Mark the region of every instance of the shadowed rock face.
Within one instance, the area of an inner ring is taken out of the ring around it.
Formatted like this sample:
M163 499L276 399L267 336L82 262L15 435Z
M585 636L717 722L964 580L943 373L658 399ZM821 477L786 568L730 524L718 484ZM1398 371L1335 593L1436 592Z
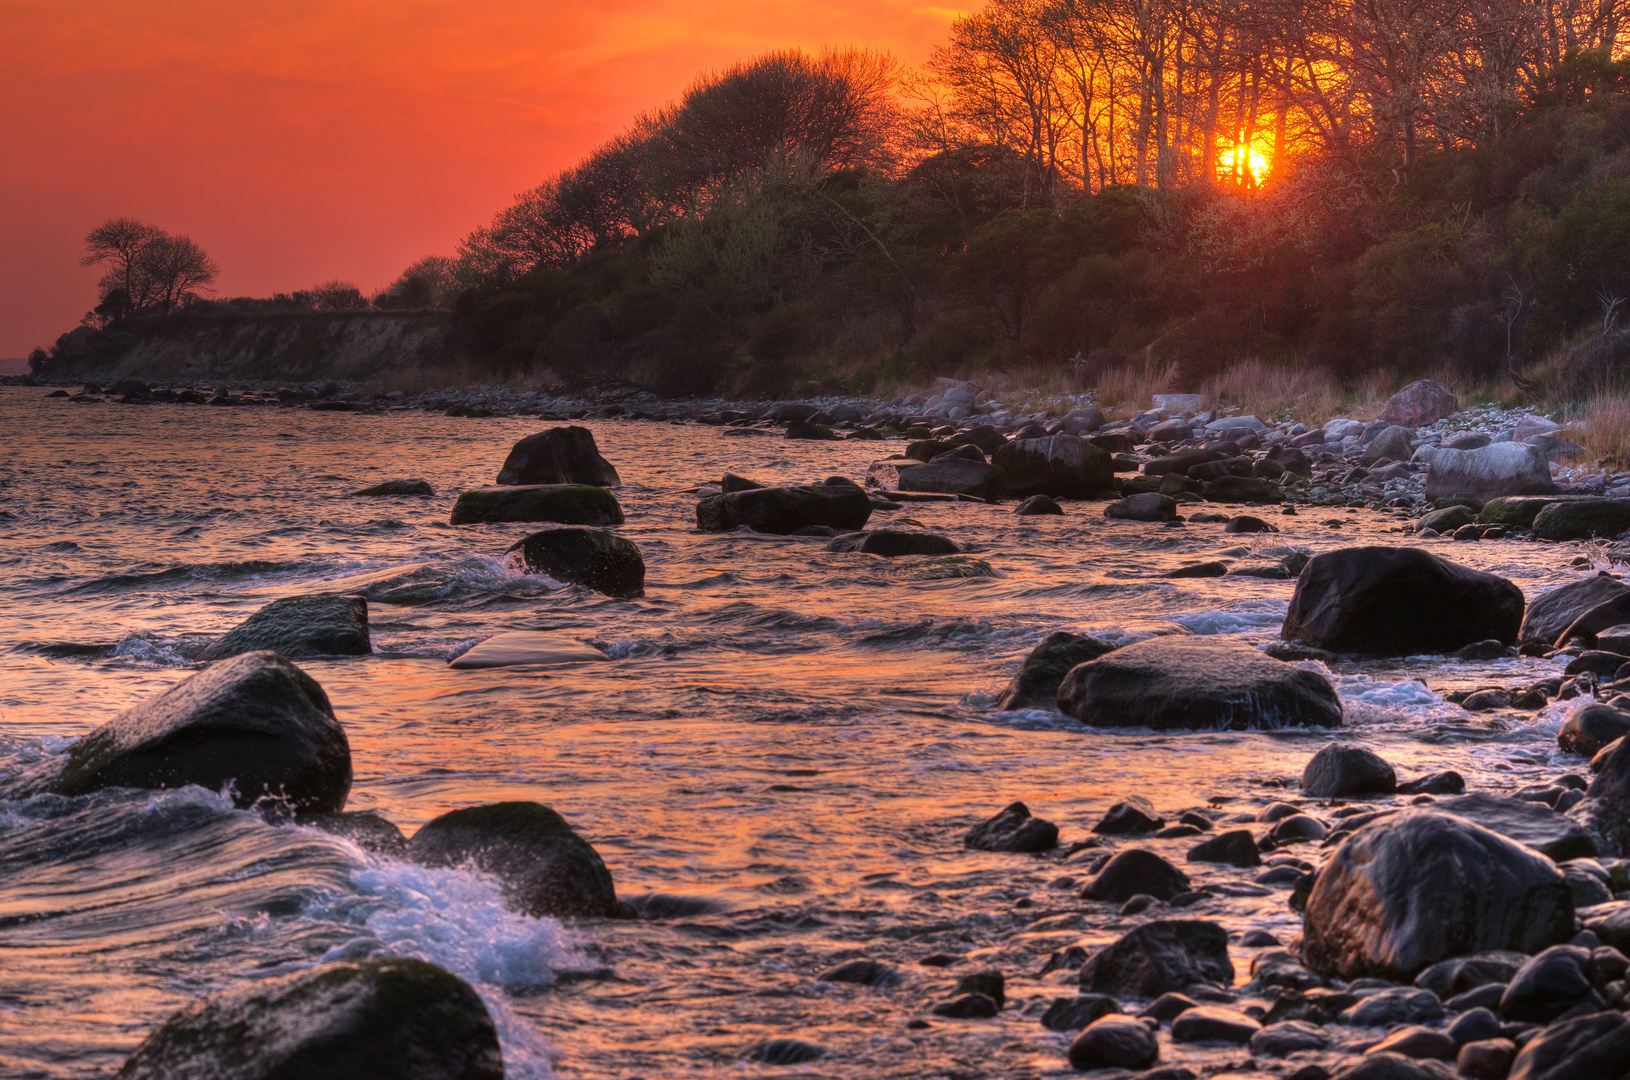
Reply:
M745 525L758 532L787 535L809 526L823 526L846 531L862 529L873 510L865 490L852 482L828 483L791 487L764 488L732 492L703 498L696 504L697 527L706 532L728 531Z
M1200 638L1160 637L1127 646L1071 669L1058 690L1058 708L1092 727L1148 727L1156 729L1264 729L1304 726L1340 726L1342 709L1333 688L1322 675L1274 659L1239 643Z
M291 975L256 981L208 997L175 1014L147 1037L116 1075L121 1080L341 1080L502 1080L505 1071L494 1023L476 991L456 976L423 960L392 958L326 964Z
M365 655L371 653L367 600L360 595L320 594L281 599L266 605L206 649L202 659L215 660L259 650L272 650L286 658L299 658L330 655Z
M526 522L553 522L562 524L602 526L623 524L624 519L619 502L614 495L602 487L590 484L491 486L466 491L458 497L450 517L451 524Z
M1530 953L1568 938L1573 934L1573 897L1562 875L1546 857L1465 819L1432 811L1409 811L1366 825L1343 842L1314 883L1304 914L1303 955L1310 969L1347 979L1373 975L1404 982L1429 965L1459 955L1492 949Z
M1521 589L1505 579L1455 564L1420 549L1369 546L1340 549L1315 556L1300 573L1283 626L1281 638L1334 652L1388 656L1451 652L1463 646L1492 638L1506 644L1515 643L1525 610Z
M1114 650L1114 646L1096 639L1063 631L1054 631L1025 658L1020 670L998 700L998 708L1005 711L1027 708L1055 708L1059 686L1069 671L1078 665L1097 658Z
M513 446L494 482L500 485L543 485L584 484L608 487L620 485L620 478L615 468L600 455L592 433L586 428L571 426L551 429L525 438Z
M195 784L216 792L231 783L238 806L248 806L263 797L282 798L298 811L342 811L353 774L347 739L320 685L297 667L273 652L252 652L221 661L134 707L74 744L54 788L62 794L77 795L109 787L165 789Z
M566 526L531 534L510 548L510 552L519 551L529 571L544 573L558 580L581 585L613 597L642 597L645 568L641 552L633 542L601 529Z

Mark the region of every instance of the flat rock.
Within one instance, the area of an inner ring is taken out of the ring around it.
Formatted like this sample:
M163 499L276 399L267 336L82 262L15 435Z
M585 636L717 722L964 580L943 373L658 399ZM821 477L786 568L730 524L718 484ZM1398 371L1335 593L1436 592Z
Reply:
M887 557L956 554L963 550L961 546L947 537L930 532L899 529L879 529L837 537L826 548L833 552L856 552Z
M1455 798L1441 800L1432 806L1434 810L1468 819L1511 840L1540 852L1555 862L1598 855L1595 843L1585 830L1567 816L1557 813L1544 804L1518 799L1476 793Z
M696 506L697 528L707 532L722 532L745 526L762 533L789 535L809 526L824 526L847 532L857 531L863 528L872 511L871 503L864 489L849 481L835 482L835 478L821 484L744 490L702 498Z
M433 497L435 492L432 486L422 479L394 479L370 486L352 493L356 497Z
M201 659L216 660L260 650L271 650L286 658L295 659L329 655L365 655L371 653L367 600L360 595L316 594L280 599L267 604L204 650Z
M898 485L901 491L942 493L971 496L992 503L1003 501L1007 494L1006 477L1002 469L990 464L959 459L947 459L933 463L899 468Z
M1069 670L1058 690L1059 709L1092 727L1146 727L1154 729L1218 730L1267 729L1306 726L1338 727L1343 719L1340 703L1328 680L1320 674L1273 659L1242 643L1212 638L1165 636L1137 642Z
M483 523L538 522L596 526L620 525L625 521L617 498L603 487L577 484L557 485L498 485L473 489L462 493L455 502L450 519L453 525Z
M450 662L450 668L464 670L523 665L553 665L591 661L602 662L611 658L602 650L562 635L536 631L513 631L496 635L479 643Z
M1169 522L1176 518L1176 503L1171 497L1155 492L1142 492L1108 504L1103 511L1107 519L1152 522Z

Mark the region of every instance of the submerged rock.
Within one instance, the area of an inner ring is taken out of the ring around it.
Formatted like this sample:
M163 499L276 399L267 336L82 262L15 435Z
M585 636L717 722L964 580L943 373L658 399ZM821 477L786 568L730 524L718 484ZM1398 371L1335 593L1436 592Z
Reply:
M940 555L961 553L962 547L945 536L929 532L898 529L879 529L838 537L828 544L827 550L834 552L857 552L888 557L915 555Z
M1341 549L1314 556L1298 578L1281 633L1282 638L1335 652L1387 656L1452 652L1468 644L1494 638L1508 645L1516 641L1525 608L1521 589L1505 579L1453 563L1419 549L1368 546Z
M1023 802L1015 802L993 817L970 830L963 838L966 847L987 851L1033 853L1050 850L1058 845L1058 829L1056 824L1032 816Z
M1565 880L1548 858L1465 819L1430 810L1412 810L1390 816L1361 828L1340 845L1314 883L1304 912L1303 957L1314 971L1347 979L1371 975L1405 981L1427 966L1449 957L1494 949L1531 952L1569 938L1573 932L1573 900Z
M371 653L367 600L360 595L316 594L281 599L266 605L205 649L200 659L217 660L259 650L271 650L290 660L329 655L365 655Z
M1176 503L1171 497L1155 492L1141 492L1111 503L1104 508L1104 515L1107 519L1154 522L1169 522L1176 518Z
M1015 509L1014 514L1022 516L1051 515L1060 515L1064 513L1059 504L1050 497L1045 495L1035 495L1023 500Z
M1245 644L1208 638L1167 636L1135 643L1071 669L1057 691L1059 709L1092 727L1147 727L1155 729L1269 729L1298 726L1340 726L1342 708L1333 688L1322 675L1271 658Z
M368 1080L503 1080L504 1068L497 1031L478 993L455 975L418 959L392 957L325 964L289 975L254 980L210 996L178 1012L152 1032L118 1071L118 1080L291 1080L296 1077Z
M1056 708L1058 688L1067 673L1076 666L1112 652L1115 646L1090 637L1058 630L1050 635L1027 656L1019 671L997 701L997 709L1005 711L1029 708Z
M1138 796L1129 796L1111 806L1100 821L1093 828L1094 832L1105 835L1137 835L1153 832L1165 826L1165 820L1157 815L1148 800Z
M469 864L499 879L506 897L519 911L534 916L616 917L622 913L610 874L597 852L556 811L535 802L507 802L452 811L427 823L409 841L408 854L416 862L433 867L453 867Z
M581 585L612 597L642 597L645 567L640 549L631 541L604 530L584 527L563 526L533 533L511 547L510 552L519 552L528 571L545 574L560 581Z
M697 527L706 532L723 532L745 526L762 533L789 535L810 526L824 526L848 532L861 530L872 513L871 503L864 489L849 481L829 480L822 484L754 489L722 494L701 499L696 506Z
M397 859L406 858L406 839L397 826L375 811L344 812L303 814L296 818L296 824L317 829L348 840L363 850Z
M1147 895L1159 900L1169 900L1190 889L1188 878L1173 865L1154 853L1139 849L1133 849L1116 854L1088 883L1080 894L1083 899L1122 903L1137 895Z
M231 784L235 803L244 808L263 798L280 800L299 812L342 811L351 784L352 770L348 741L320 684L277 653L249 652L216 663L135 706L72 745L53 789L68 796L114 787L169 789L194 784L216 792Z
M499 485L589 485L608 487L620 485L620 478L616 470L599 452L592 433L584 427L570 426L551 429L522 439L513 446L494 482Z
M1001 444L994 449L991 463L1003 471L1008 494L1020 497L1043 495L1059 498L1081 499L1098 497L1113 491L1114 470L1110 453L1072 434L1062 433L1045 438L1019 439Z
M353 492L354 497L429 497L435 494L433 487L427 482L421 479L394 479Z
M603 487L579 484L545 485L491 486L469 490L459 496L451 513L450 524L529 522L551 522L563 524L601 526L623 524L624 518L619 502L614 495Z
M1235 972L1227 950L1227 932L1219 925L1197 920L1162 920L1143 924L1092 955L1081 969L1079 980L1082 989L1093 992L1148 998L1183 990L1196 982L1232 986Z

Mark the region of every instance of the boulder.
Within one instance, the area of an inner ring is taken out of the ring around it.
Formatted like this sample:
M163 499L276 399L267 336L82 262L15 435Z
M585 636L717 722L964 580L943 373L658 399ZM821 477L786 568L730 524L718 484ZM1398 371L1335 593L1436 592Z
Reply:
M856 552L888 557L955 554L962 551L962 547L947 537L929 532L898 529L880 529L837 537L826 548L832 552Z
M1529 497L1514 497L1489 498L1477 513L1477 523L1512 526L1522 528L1531 528L1536 517L1547 506L1558 501L1565 501L1575 496Z
M592 433L584 427L570 426L551 429L522 439L513 446L494 482L499 485L588 485L607 487L620 485L620 478L616 470L599 452Z
M448 666L459 671L521 665L547 665L582 662L604 662L611 658L602 650L563 635L534 631L511 631L484 640L452 660Z
M994 450L991 463L1005 474L1007 493L1021 498L1036 495L1080 499L1098 497L1113 490L1114 470L1110 453L1074 435L1063 433L1039 439L1020 439L1003 443Z
M408 853L411 860L430 867L454 867L469 864L499 879L507 900L518 910L532 916L618 917L622 912L610 873L597 853L556 811L535 802L508 802L451 811L427 823L409 840Z
M1051 497L1044 495L1035 495L1023 500L1016 508L1014 513L1022 516L1045 515L1063 515L1063 510Z
M1187 860L1191 862L1219 863L1239 867L1251 867L1260 865L1261 859L1256 841L1248 830L1240 829L1222 833L1197 845L1188 852Z
M970 830L964 837L965 847L980 850L1002 852L1035 853L1051 850L1057 846L1058 830L1056 824L1032 816L1026 805L1021 802L1015 802L993 817Z
M788 535L811 526L824 526L848 532L862 529L873 509L864 489L851 482L836 483L829 481L821 484L755 489L710 496L699 501L695 510L698 528L707 532L729 531L745 525L760 533Z
M104 391L110 396L119 396L143 400L151 399L152 395L150 387L144 381L126 376L115 381Z
M1272 658L1240 642L1212 638L1165 636L1138 642L1072 668L1060 685L1057 699L1060 710L1093 727L1148 727L1158 730L1181 729L1241 730L1307 726L1338 727L1342 722L1341 704L1326 677Z
M211 661L260 650L270 650L292 659L332 655L365 655L371 653L367 600L359 595L316 594L280 599L264 606L239 625L209 645L200 658Z
M591 485L567 484L563 485L503 485L478 488L463 492L456 501L449 521L454 525L481 523L541 522L596 526L621 525L624 519L620 504L614 495L603 487Z
M1553 494L1556 490L1544 450L1524 443L1501 442L1473 450L1440 449L1431 456L1424 494L1429 501L1452 495L1473 496L1485 501L1504 496Z
M1597 771L1583 799L1566 814L1577 823L1594 839L1600 855L1623 856L1630 854L1630 753L1625 748L1630 745L1630 739L1618 742L1616 748L1604 748L1597 757L1603 759L1599 770L1594 759L1591 767Z
M900 978L899 971L891 965L869 958L858 958L829 969L817 976L817 981L862 985L877 988L885 988L897 984Z
M1533 952L1573 936L1573 899L1564 878L1548 858L1470 821L1433 810L1408 810L1359 828L1338 847L1313 884L1304 912L1303 957L1314 971L1347 979L1368 976L1407 981L1423 968L1449 957L1493 949Z
M1630 593L1616 594L1588 609L1560 632L1554 642L1558 646L1566 645L1576 638L1580 639L1588 649L1595 647L1598 633L1630 622Z
M1388 459L1395 462L1404 462L1410 459L1414 451L1411 441L1412 430L1401 426L1394 425L1386 428L1367 443L1360 459L1363 464L1370 465L1382 459Z
M1601 497L1559 501L1546 506L1535 518L1532 526L1536 536L1547 541L1561 541L1601 537L1616 537L1630 528L1630 500Z
M1250 515L1237 515L1230 519L1223 531L1228 534L1275 533L1280 531L1276 526L1260 518Z
M1137 895L1148 895L1164 902L1190 890L1188 878L1172 864L1154 853L1139 849L1132 849L1118 853L1089 881L1080 894L1082 898L1120 904Z
M1539 1032L1525 1043L1511 1064L1508 1080L1622 1080L1630 1075L1630 1018L1619 1012L1606 1010L1564 1020Z
M176 1013L148 1035L117 1073L118 1080L289 1080L294 1077L369 1080L503 1080L504 1068L496 1026L477 992L457 976L419 959L385 956L354 962L331 962L290 974L249 980L236 987L213 994Z
M1056 709L1058 688L1067 673L1076 666L1112 652L1114 646L1093 638L1056 630L1028 654L1019 671L998 699L997 708L1003 711L1031 708Z
M1235 974L1227 949L1227 932L1217 924L1196 920L1158 920L1135 928L1113 943L1095 952L1080 969L1079 982L1085 991L1154 999L1162 993L1182 991L1194 983L1209 983L1231 987Z
M509 552L519 552L528 572L545 574L559 581L580 585L612 597L642 597L645 566L640 549L631 541L604 530L577 526L562 526L533 533L509 548Z
M1630 733L1630 715L1608 705L1590 701L1574 711L1559 731L1558 744L1561 751L1592 757L1606 746Z
M1000 502L1007 494L1005 472L994 465L961 459L953 458L927 464L899 468L899 490L914 492L931 492L969 496L989 502Z
M1353 1026L1366 1027L1384 1027L1441 1020L1444 1015L1443 1005L1431 991L1402 986L1376 990L1365 994L1358 1002L1344 1010L1339 1016L1340 1022Z
M64 795L78 795L110 787L169 789L194 784L216 792L231 784L235 804L245 808L264 798L280 801L300 812L342 811L353 777L348 741L321 686L301 669L273 652L249 652L218 662L133 707L71 745L53 789Z
M1149 801L1139 796L1129 796L1111 806L1100 821L1094 826L1093 831L1105 835L1137 835L1153 832L1165 826L1165 820L1157 815Z
M1507 983L1529 958L1523 953L1507 951L1489 951L1448 959L1429 966L1418 974L1414 980L1414 985L1431 991L1441 998L1448 999L1482 986ZM1493 1014L1484 1012L1492 1020ZM1477 1037L1493 1037L1484 1034Z
M1340 549L1316 555L1300 573L1281 632L1282 638L1335 652L1387 656L1452 652L1468 644L1494 638L1508 645L1516 641L1525 608L1521 590L1505 578L1464 567L1419 549L1371 546Z
M1162 443L1169 443L1185 441L1193 437L1193 430L1187 421L1177 418L1173 418L1161 422L1151 427L1147 433L1147 437L1151 442Z
M1591 1001L1599 1008L1603 1003L1595 996L1588 970L1592 955L1589 950L1573 945L1557 945L1544 950L1527 961L1507 985L1499 1004L1500 1016L1507 1021L1548 1023L1575 1006Z
M353 492L354 497L430 497L436 495L433 487L427 482L421 479L395 479L378 484Z
M1389 763L1367 748L1351 744L1333 743L1319 750L1305 767L1301 780L1301 787L1316 798L1344 798L1375 794L1392 794L1397 786L1395 770Z
M1173 1042L1245 1045L1264 1027L1257 1020L1236 1010L1218 1006L1201 1005L1184 1011L1173 1020L1171 1031Z
M1589 835L1567 816L1557 813L1545 804L1481 793L1476 793L1437 802L1432 809L1465 818L1511 840L1536 850L1554 861L1594 857L1597 853L1596 845Z
M1431 379L1423 379L1410 383L1390 398L1379 415L1379 419L1391 424L1413 429L1431 425L1458 411L1458 402L1455 395Z
M1440 534L1446 534L1473 522L1475 515L1471 509L1462 505L1455 505L1423 514L1415 523L1416 532L1431 530Z
M1142 473L1148 476L1163 477L1171 474L1188 475L1190 469L1200 465L1225 460L1226 455L1217 450L1198 449L1185 451L1151 459L1142 466Z
M1122 1012L1120 1004L1109 996L1098 994L1082 994L1069 997L1055 998L1040 1018L1041 1025L1048 1030L1061 1032L1078 1031L1101 1017Z
M1104 516L1109 519L1154 522L1169 522L1176 518L1176 503L1171 497L1154 492L1142 492L1113 502L1105 507Z
M1604 571L1547 591L1529 603L1519 633L1519 641L1549 644L1561 641L1561 634L1581 616L1601 603L1630 594L1630 588Z
M1153 1032L1135 1019L1113 1015L1103 1017L1089 1024L1073 1042L1069 1051L1069 1062L1076 1070L1087 1071L1110 1069L1143 1069L1157 1062L1159 1054L1158 1042Z

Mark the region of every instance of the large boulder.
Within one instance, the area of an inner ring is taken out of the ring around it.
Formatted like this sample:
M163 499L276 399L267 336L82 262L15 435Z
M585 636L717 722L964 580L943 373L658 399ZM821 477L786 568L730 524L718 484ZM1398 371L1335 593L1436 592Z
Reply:
M1589 759L1615 741L1630 733L1630 715L1609 705L1585 699L1587 703L1574 710L1558 733L1559 748L1564 752L1578 754Z
M325 655L365 655L371 653L367 600L361 595L317 594L280 599L265 605L243 622L207 647L202 656L203 660L216 660L259 650L275 651L284 657L297 659Z
M1058 688L1071 668L1114 651L1115 646L1090 637L1059 630L1051 634L1026 657L1019 671L997 701L997 709L1005 711L1032 708L1056 709Z
M864 489L849 481L830 480L824 483L789 487L763 488L726 493L701 499L696 506L697 526L704 532L723 532L746 526L760 533L788 535L810 526L824 526L843 531L855 531L863 528L872 511L872 505Z
M53 788L64 795L77 795L111 787L166 789L194 784L216 792L230 785L237 805L244 808L263 798L281 801L298 811L342 811L353 777L348 741L321 686L293 664L272 652L251 652L220 661L136 705L72 745Z
M1599 604L1618 597L1630 595L1630 588L1604 571L1548 591L1529 603L1519 633L1519 641L1549 644L1560 640L1561 634L1581 616Z
M1477 523L1531 528L1535 519L1544 508L1558 501L1566 501L1577 496L1538 496L1526 497L1512 496L1488 499L1477 513Z
M1357 830L1338 847L1314 883L1304 911L1303 957L1314 971L1347 979L1370 975L1405 982L1427 966L1456 955L1498 949L1530 953L1570 938L1573 932L1573 899L1565 880L1550 859L1466 819L1430 810L1411 810L1384 818Z
M1393 461L1409 461L1414 449L1411 443L1411 431L1405 427L1394 425L1386 428L1367 443L1361 456L1361 462L1366 465L1370 465L1384 458Z
M400 1080L503 1080L504 1068L497 1031L478 993L457 976L419 959L390 957L326 964L285 975L256 979L211 995L178 1012L150 1033L117 1073L117 1080Z
M900 491L940 493L969 496L993 503L1001 501L1007 494L1006 477L1003 470L993 465L960 458L944 458L929 464L903 467L898 470L898 486Z
M1164 993L1182 991L1196 982L1232 986L1235 972L1228 954L1228 933L1217 924L1196 920L1157 920L1135 928L1113 943L1095 952L1080 969L1079 984L1085 991L1154 999Z
M1601 537L1614 537L1630 529L1630 500L1601 497L1597 498L1586 498L1555 502L1543 508L1535 518L1532 526L1536 537L1550 541L1561 541Z
M1526 1042L1511 1064L1508 1080L1622 1080L1630 1075L1630 1018L1616 1011L1605 1010L1564 1020L1540 1031Z
M1458 402L1455 395L1431 379L1424 379L1410 383L1390 398L1378 418L1390 424L1412 429L1430 425L1458 411Z
M642 597L645 566L640 550L633 542L604 530L573 526L564 526L533 533L511 547L510 552L519 552L528 571L545 574L560 581L581 585L613 597Z
M507 802L452 811L427 823L409 841L408 854L415 862L434 867L453 867L469 864L498 878L509 901L519 910L534 917L549 916L617 917L622 913L611 876L597 852L554 810L533 802Z
M620 478L616 470L599 452L592 433L584 427L571 426L551 429L522 439L513 446L494 483L501 485L573 485L580 484L607 487L620 485Z
M1468 644L1494 638L1508 644L1516 642L1524 611L1522 590L1506 579L1455 564L1420 549L1368 546L1341 549L1316 555L1299 575L1281 632L1282 638L1333 652L1386 656L1452 652Z
M1545 453L1541 448L1522 443L1502 442L1472 450L1438 449L1431 457L1425 487L1425 498L1433 501L1445 496L1472 496L1484 501L1503 496L1552 494L1556 490Z
M567 484L562 485L506 485L483 487L466 491L459 496L451 513L450 524L537 522L598 526L619 525L625 521L617 498L602 486Z
M1113 490L1114 469L1111 454L1074 435L1063 433L1039 439L1020 439L1004 443L995 449L991 463L1005 473L1007 494L1019 497L1038 495L1079 499L1097 497Z
M1147 727L1155 729L1268 729L1305 726L1335 727L1342 723L1342 706L1325 676L1272 658L1240 642L1202 637L1163 636L1136 643L1072 668L1060 686L1057 698L1059 709L1093 727Z
M1541 803L1478 792L1437 802L1432 809L1467 819L1508 839L1537 851L1556 862L1577 858L1589 858L1599 854L1595 842L1575 821Z

